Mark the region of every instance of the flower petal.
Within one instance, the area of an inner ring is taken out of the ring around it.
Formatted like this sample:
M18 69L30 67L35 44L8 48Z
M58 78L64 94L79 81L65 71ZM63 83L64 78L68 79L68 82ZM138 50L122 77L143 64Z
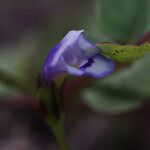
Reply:
M91 57L99 53L100 53L100 48L97 47L88 40L85 38L83 34L80 34L78 41L78 42L80 49L84 50L85 53L87 57Z
M64 52L68 51L68 48L72 53L74 52L73 49L75 49L75 44L77 41L79 37L79 36L84 30L75 31L73 30L69 32L68 32L66 36L50 51L47 57L45 64L49 64L54 66L57 63Z
M79 76L80 76L84 74L84 71L80 69L70 66L66 64L67 72L72 75Z
M105 76L109 74L114 70L114 66L115 66L113 62L107 58L101 55L99 55L100 53L100 49L98 48L84 37L83 32L85 30L81 30L77 31L73 30L69 32L68 32L66 36L50 51L46 59L41 73L41 77L44 82L51 82L51 81L56 79L59 75L65 72L67 72L72 75L80 76L83 75L87 75L92 76L96 78L100 78Z
M81 58L83 52L78 48L77 44L76 44L80 35L84 30L81 30L77 31L73 30L69 32L68 32L66 36L53 48L50 51L45 61L42 72L42 79L46 81L55 79L55 77L59 75L61 73L67 71L66 68L66 63L71 65L75 63L80 60L81 60L75 53L78 49L78 54Z
M115 63L109 59L101 55L97 55L93 57L94 58L89 59L89 61L81 67L79 68L82 70L84 70L84 75L88 75L93 77L96 78L102 78L112 73L115 67Z

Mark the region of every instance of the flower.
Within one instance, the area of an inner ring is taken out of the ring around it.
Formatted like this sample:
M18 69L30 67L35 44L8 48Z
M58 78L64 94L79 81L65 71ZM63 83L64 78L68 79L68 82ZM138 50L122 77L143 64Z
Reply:
M46 59L42 70L41 77L44 82L48 83L55 79L61 74L66 72L72 75L81 76L91 76L95 78L102 78L110 74L111 74L115 67L115 63L111 60L101 54L99 49L93 44L85 38L83 34L84 30L81 30L77 31L73 30L69 32L68 32L66 36L53 48L50 51Z

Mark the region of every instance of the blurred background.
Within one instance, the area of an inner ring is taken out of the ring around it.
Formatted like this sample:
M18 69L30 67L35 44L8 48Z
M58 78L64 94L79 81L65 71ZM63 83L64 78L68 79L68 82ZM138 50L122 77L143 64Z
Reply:
M104 42L112 42L122 44L142 44L146 42L150 42L150 0L57 0L5 0L1 0L0 3L0 150L53 150L57 149L53 134L42 119L38 103L35 96L36 86L36 81L44 60L50 48L60 41L69 30L77 30L84 29L86 35L93 43ZM70 77L64 89L65 109L66 116L65 125L68 141L72 150L131 150L150 150L150 56L148 53L145 57L130 64L122 63L116 63L119 69L110 76L104 79L96 80L89 78L82 78ZM8 79L14 79L14 82L10 82Z

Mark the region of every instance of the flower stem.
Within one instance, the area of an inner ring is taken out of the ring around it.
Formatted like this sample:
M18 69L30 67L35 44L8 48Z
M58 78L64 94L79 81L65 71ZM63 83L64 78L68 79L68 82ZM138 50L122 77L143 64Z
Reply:
M41 108L43 115L44 118L49 127L51 128L54 135L57 141L60 150L69 150L69 147L66 141L66 138L64 130L64 121L63 104L63 97L62 93L63 89L62 90L64 81L63 83L62 81L60 85L58 88L54 82L51 82L51 84L47 86L48 85L43 84L39 84L38 95L37 95L41 105Z
M64 120L62 116L60 119L55 119L49 118L47 119L47 123L50 127L51 128L56 139L58 143L59 147L60 150L69 150L69 147L66 141L66 137L65 135L63 123L64 123L63 119Z

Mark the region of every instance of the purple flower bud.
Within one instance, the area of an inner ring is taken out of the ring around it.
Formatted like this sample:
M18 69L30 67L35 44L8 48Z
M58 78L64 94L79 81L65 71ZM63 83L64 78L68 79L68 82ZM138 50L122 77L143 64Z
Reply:
M81 76L91 76L95 78L101 78L111 74L115 67L115 63L111 60L100 54L100 49L99 49L93 44L89 41L83 36L83 30L77 31L73 30L69 32L68 32L66 36L51 50L50 51L45 61L41 76L43 81L47 83L48 83L55 79L55 78L61 74L66 72L72 75Z

